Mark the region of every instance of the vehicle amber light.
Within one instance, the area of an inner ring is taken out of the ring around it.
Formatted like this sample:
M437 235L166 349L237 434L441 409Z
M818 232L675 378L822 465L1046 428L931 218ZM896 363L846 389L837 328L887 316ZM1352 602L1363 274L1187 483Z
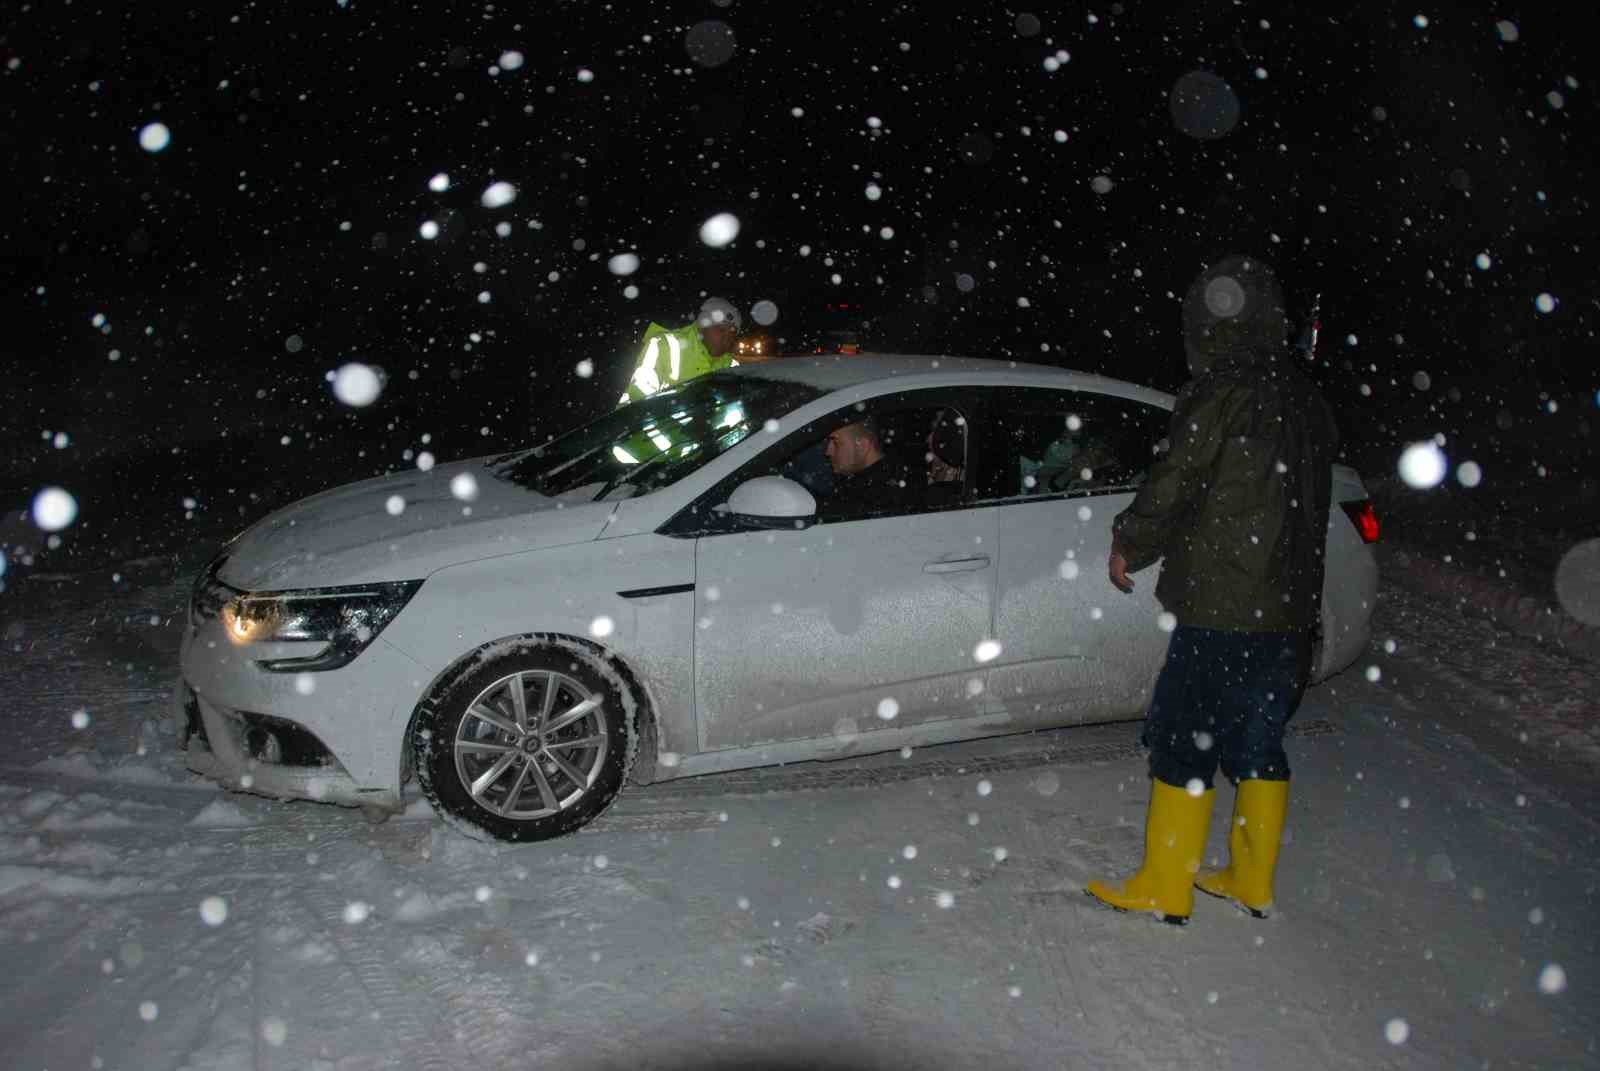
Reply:
M230 599L222 608L220 615L227 635L234 643L242 645L251 643L270 633L277 615L265 607L251 607L237 599Z
M1362 499L1340 502L1341 506L1356 528L1363 542L1367 544L1376 544L1380 538L1380 522L1371 499Z

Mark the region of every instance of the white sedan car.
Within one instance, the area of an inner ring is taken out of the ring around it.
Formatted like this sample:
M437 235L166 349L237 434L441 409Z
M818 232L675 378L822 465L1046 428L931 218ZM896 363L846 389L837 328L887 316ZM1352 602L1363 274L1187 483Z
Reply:
M197 581L183 644L176 716L191 768L232 788L395 811L411 776L440 815L478 837L533 841L570 832L601 813L630 779L636 783L1140 716L1168 645L1151 576L1123 595L1106 578L1112 519L1130 500L1165 438L1173 397L1117 380L1016 363L950 357L796 357L712 374L616 411L536 448L367 480L316 495L270 515L231 541ZM1365 649L1376 586L1376 521L1357 473L1336 465L1317 678L1346 667ZM879 496L838 494L822 445L834 429L869 420L897 477Z

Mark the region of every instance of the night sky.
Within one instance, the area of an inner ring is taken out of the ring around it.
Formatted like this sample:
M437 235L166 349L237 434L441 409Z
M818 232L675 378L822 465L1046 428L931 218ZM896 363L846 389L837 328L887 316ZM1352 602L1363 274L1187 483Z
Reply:
M9 180L6 381L16 386L5 435L9 497L112 453L195 456L225 436L306 468L329 437L362 444L373 469L395 465L426 436L444 458L486 452L560 431L615 401L645 322L684 323L705 293L778 305L773 332L798 349L835 322L829 303L864 308L870 349L1007 357L1099 371L1173 390L1184 376L1175 298L1210 257L1252 251L1277 264L1296 313L1323 293L1324 382L1337 404L1359 406L1365 380L1518 381L1594 396L1597 273L1592 202L1597 127L1589 26L1558 5L1366 4L1333 18L1321 4L1078 5L674 3L74 3L14 5L0 28L0 143ZM377 404L355 412L334 401L325 376L350 359L381 366L388 382ZM1226 131L1226 98L1174 113L1173 86L1196 71L1225 81L1239 121ZM720 211L739 217L738 240L720 249L700 241L700 224ZM481 196L497 180L513 184L516 200L490 209ZM159 152L141 146L141 130L159 121L171 134ZM642 263L627 277L607 269L613 255L633 252Z

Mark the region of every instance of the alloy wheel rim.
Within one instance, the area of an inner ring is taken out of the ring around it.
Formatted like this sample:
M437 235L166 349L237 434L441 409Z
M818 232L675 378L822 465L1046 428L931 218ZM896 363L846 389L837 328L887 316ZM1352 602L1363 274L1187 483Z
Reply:
M527 671L508 674L484 688L469 704L457 728L453 749L455 770L461 786L478 805L500 817L516 821L531 821L567 811L587 796L599 776L610 747L601 698L572 677L553 671Z

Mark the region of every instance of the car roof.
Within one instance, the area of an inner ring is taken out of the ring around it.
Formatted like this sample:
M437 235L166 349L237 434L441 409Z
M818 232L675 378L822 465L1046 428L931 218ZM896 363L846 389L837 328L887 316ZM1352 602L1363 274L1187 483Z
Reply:
M900 355L864 353L851 355L786 356L757 364L738 366L724 373L795 382L830 392L879 381L914 377L929 386L988 383L1092 390L1172 406L1171 394L1119 379L1057 367L1015 361L936 355Z

